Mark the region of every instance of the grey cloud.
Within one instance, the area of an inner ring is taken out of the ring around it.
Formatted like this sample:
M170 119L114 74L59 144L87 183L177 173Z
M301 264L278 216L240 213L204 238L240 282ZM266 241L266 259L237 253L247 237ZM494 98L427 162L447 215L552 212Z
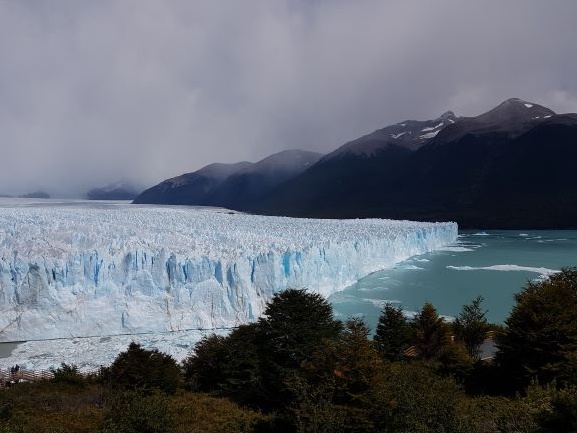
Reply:
M135 0L113 1L24 0L0 2L0 193L39 187L66 192L75 192L126 176L148 185L216 161L256 160L276 151L295 147L327 152L346 141L387 124L409 118L431 118L450 108L463 116L477 114L512 96L539 102L559 112L577 111L577 59L573 54L577 31L574 21L577 5L574 1L529 2L520 0L472 2L441 0L433 1L339 0L327 1L253 0L241 1Z

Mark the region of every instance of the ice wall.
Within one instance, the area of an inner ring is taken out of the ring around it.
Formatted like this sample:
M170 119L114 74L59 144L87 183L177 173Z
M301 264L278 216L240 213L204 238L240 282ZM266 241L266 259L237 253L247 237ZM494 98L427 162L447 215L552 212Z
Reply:
M457 240L457 225L453 223L423 223L383 220L319 220L245 215L216 209L79 203L48 203L42 204L14 205L0 204L0 341L86 336L208 328L229 327L257 319L275 292L290 288L306 288L327 295L343 288L370 272L392 265L413 255L427 252Z

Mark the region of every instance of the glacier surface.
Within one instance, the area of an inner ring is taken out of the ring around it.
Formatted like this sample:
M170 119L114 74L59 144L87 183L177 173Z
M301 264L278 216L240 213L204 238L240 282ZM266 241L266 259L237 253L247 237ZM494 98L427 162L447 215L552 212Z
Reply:
M246 215L219 209L129 205L125 203L0 201L0 342L114 335L228 328L257 319L274 293L290 288L307 288L326 296L349 285L366 274L390 266L411 256L431 251L457 240L457 225L453 223L427 223L373 219L357 220L322 220Z

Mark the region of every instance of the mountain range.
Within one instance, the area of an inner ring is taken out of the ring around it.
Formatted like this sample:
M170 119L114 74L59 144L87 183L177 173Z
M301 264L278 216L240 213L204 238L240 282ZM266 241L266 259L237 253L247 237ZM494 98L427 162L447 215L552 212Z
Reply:
M454 220L463 228L577 228L577 175L574 170L577 159L577 114L558 114L543 106L514 98L505 101L490 111L474 117L458 117L450 111L433 120L423 121L407 120L378 130L343 145L325 156L305 151L286 151L271 156L257 163L213 164L194 172L170 179L144 192L136 198L135 203L211 205L262 214L330 218L362 218L371 217L418 220Z
M134 203L150 203L217 206L238 210L250 210L253 206L257 206L261 198L285 182L296 177L312 166L321 158L322 154L300 150L287 150L272 155L256 163L244 162L229 164L215 163L202 168L196 172L184 174L164 181L157 185L146 190L135 199Z

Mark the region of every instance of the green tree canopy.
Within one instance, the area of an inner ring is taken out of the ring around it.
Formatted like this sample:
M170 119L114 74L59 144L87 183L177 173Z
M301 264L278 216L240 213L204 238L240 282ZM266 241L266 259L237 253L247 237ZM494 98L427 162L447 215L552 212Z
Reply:
M425 359L435 359L440 355L442 350L449 342L450 337L449 333L449 329L443 318L439 316L433 304L426 302L419 313L412 319L411 324L414 334L413 341L419 352L419 356Z
M191 354L183 362L184 376L187 386L193 390L214 393L231 397L240 402L250 404L256 401L260 392L258 351L255 342L259 325L255 323L242 325L235 329L227 337L212 335L204 338L196 344Z
M157 389L172 395L176 390L180 380L180 370L176 362L172 357L157 350L149 350L142 348L139 344L132 342L126 351L119 354L109 368L103 371L103 375L108 382L113 385L118 385L128 389L147 392Z
M338 339L325 341L317 350L309 361L303 364L302 375L290 384L294 393L293 413L300 426L300 431L374 431L374 426L369 418L372 393L384 383L383 360L368 337L370 331L361 319L355 318L347 321Z
M472 358L479 359L479 349L484 340L489 327L486 317L487 310L483 310L481 306L483 300L483 296L479 296L467 305L463 305L461 312L454 322L453 327L457 340L463 342L468 353Z
M332 307L325 298L318 294L299 289L289 289L275 295L265 311L263 316L258 322L263 342L272 361L285 368L298 368L301 363L309 358L324 339L332 339L338 336L342 328L342 324L334 319Z
M497 361L515 381L516 389L524 389L533 377L544 383L555 381L559 384L577 384L577 268L567 268L542 280L529 282L522 292L515 295L516 304L506 322L507 328L498 343L499 349Z
M204 337L196 343L192 352L183 362L184 377L187 388L195 391L210 392L217 390L219 385L224 379L224 366L229 356L226 349L226 343L227 337L212 334Z
M309 359L325 342L337 339L342 329L342 324L334 319L331 305L320 295L297 289L292 289L276 294L268 305L262 318L255 323L241 326L224 338L214 335L203 339L195 347L194 351L183 363L186 380L192 389L229 396L241 403L267 410L282 407L291 399L291 392L288 385L298 374L302 364Z
M397 361L403 359L403 351L409 346L410 342L411 332L409 324L400 307L393 307L390 303L386 303L379 318L374 338L374 342L377 349L386 360Z
M258 321L259 333L257 344L259 348L260 367L262 376L262 383L268 394L267 403L273 406L285 404L290 398L290 392L285 384L292 379L303 362L308 361L325 340L332 340L338 337L342 328L342 323L334 319L332 307L325 298L318 294L299 289L289 289L275 295L266 309L263 317Z

